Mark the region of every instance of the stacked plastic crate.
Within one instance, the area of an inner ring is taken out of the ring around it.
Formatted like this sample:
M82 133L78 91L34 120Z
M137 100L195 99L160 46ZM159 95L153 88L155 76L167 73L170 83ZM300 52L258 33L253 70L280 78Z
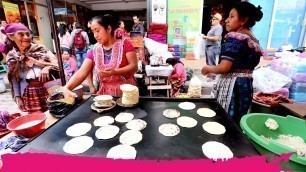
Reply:
M290 99L291 99L297 102L302 102L306 103L306 59L300 59L296 64L293 74L292 73L291 78L293 82L290 87L290 96L289 94Z
M289 88L289 98L296 102L301 103L306 103L306 59L300 58L296 56L292 57L290 57L278 59L273 61L271 65L271 69L278 72L283 74L291 78L292 79L292 83Z

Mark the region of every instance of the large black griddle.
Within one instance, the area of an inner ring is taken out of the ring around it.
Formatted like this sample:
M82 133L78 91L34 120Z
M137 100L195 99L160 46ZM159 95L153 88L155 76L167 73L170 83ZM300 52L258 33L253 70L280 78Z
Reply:
M143 139L140 143L133 145L137 151L137 155L136 159L165 159L169 160L174 159L195 159L206 158L202 151L202 145L208 141L218 141L228 146L232 151L235 157L241 158L247 156L260 155L250 142L243 134L237 126L228 116L222 107L217 103L215 99L182 99L160 98L140 98L140 103L135 108L140 108L147 112L147 116L141 118L147 122L147 127L140 132L143 134ZM76 109L43 132L25 146L18 151L21 152L28 152L32 150L36 152L45 152L57 154L66 154L63 150L63 145L73 137L66 136L66 129L72 125L81 122L88 122L94 127L85 135L90 136L94 139L94 145L89 150L77 156L96 157L105 157L109 149L114 146L119 144L119 136L127 129L123 124L117 123L113 124L120 127L120 132L115 138L108 140L98 140L95 136L95 132L98 128L93 125L93 121L97 118L104 115L109 115L114 117L121 112L128 110L117 105L114 109L99 114L91 110L90 106L94 102L92 97L82 104ZM197 127L191 128L186 128L180 127L180 134L173 137L166 137L159 133L158 129L161 124L168 123L172 123L176 124L176 119L168 119L162 115L163 111L169 108L177 109L181 112L181 116L190 116L198 121ZM203 130L202 124L208 121L215 121L220 123L225 126L227 132L223 135L212 135ZM217 114L214 118L207 118L199 116L196 112L198 108L204 107L215 110ZM188 111L180 109L178 106L179 102L189 101L196 104L196 109Z

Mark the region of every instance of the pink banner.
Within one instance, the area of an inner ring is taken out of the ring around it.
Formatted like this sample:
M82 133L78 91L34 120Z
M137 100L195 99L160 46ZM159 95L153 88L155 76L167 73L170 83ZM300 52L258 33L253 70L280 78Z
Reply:
M207 159L193 160L175 160L171 161L163 160L116 160L101 158L93 158L87 157L71 156L48 154L33 154L29 153L23 154L17 153L19 154L7 154L2 156L3 165L1 171L8 172L33 172L38 171L49 172L57 172L64 171L62 172L74 171L72 172L81 171L88 172L95 171L122 171L120 172L129 171L156 172L163 171L203 171L246 171L250 172L255 171L267 171L272 172L277 171L281 171L281 168L279 164L282 161L288 161L290 154L285 154L277 158L272 162L267 162L265 156L259 156L240 158L242 159L235 158L225 161L218 160L217 163Z

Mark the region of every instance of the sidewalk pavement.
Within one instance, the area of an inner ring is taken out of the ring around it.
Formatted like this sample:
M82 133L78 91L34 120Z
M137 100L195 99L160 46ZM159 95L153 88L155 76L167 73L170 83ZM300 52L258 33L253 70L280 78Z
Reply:
M207 82L207 78L203 77L201 74L201 69L205 64L205 59L193 60L182 59L182 61L186 67L188 67L194 70L194 75L198 77L202 82L202 93L203 97L210 97L211 88L215 82ZM7 110L10 114L20 112L18 113L22 112L19 110L17 105L13 99L11 95L11 92L9 84L7 77L7 73L0 73L0 78L1 76L4 80L6 87L6 91L2 93L0 93L0 110ZM87 81L85 81L81 84L88 88L88 86ZM189 85L189 82L186 82L186 85Z

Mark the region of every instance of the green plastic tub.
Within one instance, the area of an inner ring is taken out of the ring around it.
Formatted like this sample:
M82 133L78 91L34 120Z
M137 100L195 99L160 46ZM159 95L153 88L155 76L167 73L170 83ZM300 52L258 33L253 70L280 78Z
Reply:
M296 136L301 137L305 142L306 138L306 121L302 119L291 116L284 117L270 114L260 113L251 113L243 116L240 122L240 126L246 135L255 142L268 150L279 155L283 153L295 152L295 150L283 145L278 143L274 141L267 141L260 136L262 135L267 138L271 138L276 139L281 134ZM265 122L266 122L268 118L271 118L278 122L279 128L275 130L270 130L265 126ZM290 160L294 161L301 164L306 165L306 157L297 156L296 152L290 158Z

